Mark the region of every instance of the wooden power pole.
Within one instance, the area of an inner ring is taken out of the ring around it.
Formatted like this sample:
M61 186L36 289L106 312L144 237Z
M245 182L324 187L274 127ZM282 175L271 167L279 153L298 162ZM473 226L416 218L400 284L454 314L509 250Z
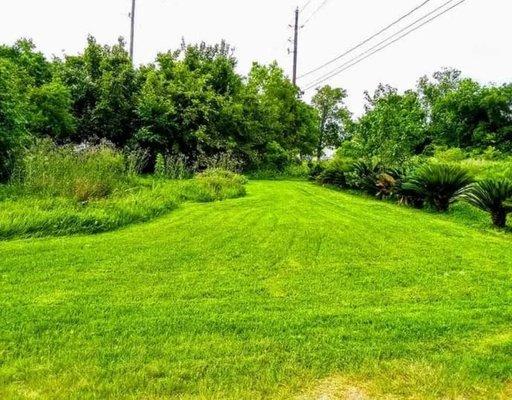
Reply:
M136 0L132 0L132 7L130 15L131 21L130 42L130 57L133 63L134 55L134 46L135 26L135 18L136 4Z
M298 44L299 22L299 8L297 7L295 11L294 37L294 41L293 46L294 46L293 55L293 84L296 85L297 79L297 73L298 51Z

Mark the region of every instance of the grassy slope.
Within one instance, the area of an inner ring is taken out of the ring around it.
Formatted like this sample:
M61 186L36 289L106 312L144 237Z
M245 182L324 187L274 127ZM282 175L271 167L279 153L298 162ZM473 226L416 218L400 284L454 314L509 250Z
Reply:
M512 397L512 249L510 236L474 230L443 218L298 182L252 182L246 198L211 204L188 204L168 216L144 225L96 236L0 242L0 398L187 398L241 399L311 397L363 392L378 397L388 392L400 398L453 398L459 395L483 399Z
M93 200L83 203L69 197L41 196L19 193L11 186L0 186L0 240L19 238L72 235L73 234L90 234L111 231L131 224L145 222L167 213L176 208L185 201L200 202L207 202L239 197L245 194L245 188L242 182L245 178L237 176L227 180L213 170L214 178L201 176L188 180L172 180L149 178L139 178L130 183L134 186L116 192L107 198Z

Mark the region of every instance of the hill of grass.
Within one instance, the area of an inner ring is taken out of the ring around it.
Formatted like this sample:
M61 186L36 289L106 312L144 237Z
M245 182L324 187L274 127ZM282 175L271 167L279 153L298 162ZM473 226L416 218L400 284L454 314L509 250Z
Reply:
M479 230L444 217L342 193L301 182L251 182L245 198L205 204L186 204L168 215L147 223L100 235L8 241L0 243L0 398L73 399L113 398L120 399L246 399L399 398L422 399L448 398L503 399L512 397L512 239L505 233Z

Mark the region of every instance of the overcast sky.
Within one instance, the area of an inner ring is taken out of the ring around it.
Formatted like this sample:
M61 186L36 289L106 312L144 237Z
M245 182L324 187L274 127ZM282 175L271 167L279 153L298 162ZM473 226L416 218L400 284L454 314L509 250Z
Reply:
M500 82L512 81L512 57L511 34L512 0L467 0L462 5L383 51L332 79L328 83L346 88L349 94L348 104L356 114L363 108L363 90L373 90L379 82L388 83L402 90L413 86L420 75L431 73L445 66L461 69L465 74L484 82ZM292 57L287 54L288 40L292 33L288 26L292 19L294 8L307 0L137 0L136 63L145 63L153 60L157 52L178 47L183 36L189 42L205 41L213 43L225 39L236 48L240 72L246 73L253 61L267 63L276 60L290 73ZM2 0L0 16L0 42L10 44L20 37L32 38L40 50L49 56L79 52L84 46L87 34L92 34L102 43L114 43L119 36L129 37L129 12L131 0ZM307 72L342 53L418 5L425 0L327 0L324 6L300 32L299 73ZM432 0L397 29L402 28L448 0ZM302 22L321 5L324 0L313 0L302 14ZM304 85L311 81L312 75L299 82ZM349 56L337 64L348 61Z

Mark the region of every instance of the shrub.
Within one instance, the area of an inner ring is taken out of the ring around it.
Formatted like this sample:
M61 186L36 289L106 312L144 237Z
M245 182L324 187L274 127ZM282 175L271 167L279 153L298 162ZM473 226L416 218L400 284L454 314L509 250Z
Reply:
M309 167L310 172L309 173L309 180L315 181L326 169L326 165L324 163L320 162L315 162L317 163L312 163Z
M243 176L233 172L221 169L209 169L197 175L191 182L192 183L189 187L194 193L188 193L188 197L191 197L203 202L207 202L232 198L241 197L246 194L245 184L247 183L247 179Z
M376 197L380 199L390 198L394 196L396 192L396 188L399 183L399 178L392 173L394 172L383 172L377 177L376 186Z
M327 168L316 177L316 181L321 184L326 185L333 185L344 189L347 185L346 174L343 170L336 168Z
M237 173L241 171L243 166L243 162L234 155L230 151L207 156L201 153L195 162L194 171L213 170L217 169L219 170L223 170L235 172ZM184 161L186 159L182 156Z
M70 197L80 201L85 201L106 197L125 184L127 179L125 158L121 152L106 144L94 146L85 144L78 146L57 146L48 140L41 140L27 150L16 168L15 183L21 186L26 193L42 196L55 196Z
M316 177L316 181L321 184L335 185L341 188L345 188L349 186L348 185L347 178L352 169L353 164L352 160L346 159L339 157L335 157L335 158L325 163L321 164L317 164L320 171Z
M158 153L156 157L155 164L154 172L156 176L161 177L165 177L166 173L165 158L162 153Z
M444 163L461 161L467 158L469 156L461 149L456 147L448 148L441 147L437 147L434 154L434 158L440 162Z
M371 195L377 195L378 191L378 182L380 177L384 170L383 164L377 162L360 160L354 163L352 168L352 172L348 174L347 181L349 186L359 190L361 190Z
M423 198L438 211L443 212L447 211L451 203L455 200L457 192L472 182L472 178L466 170L456 165L442 164L428 164L419 168L407 182L403 185L403 189L409 193L413 193L419 198Z
M459 198L478 208L491 214L493 224L498 227L505 227L508 214L512 213L512 204L510 201L512 198L512 182L508 180L502 180L488 179L471 184L459 192Z
M156 177L178 180L191 178L193 175L192 169L188 167L188 160L186 156L182 154L171 154L165 155L158 153L156 157L154 170Z
M149 156L150 155L148 150L140 148L136 148L131 150L125 150L125 154L126 164L127 173L131 176L135 176L143 173L148 164Z

